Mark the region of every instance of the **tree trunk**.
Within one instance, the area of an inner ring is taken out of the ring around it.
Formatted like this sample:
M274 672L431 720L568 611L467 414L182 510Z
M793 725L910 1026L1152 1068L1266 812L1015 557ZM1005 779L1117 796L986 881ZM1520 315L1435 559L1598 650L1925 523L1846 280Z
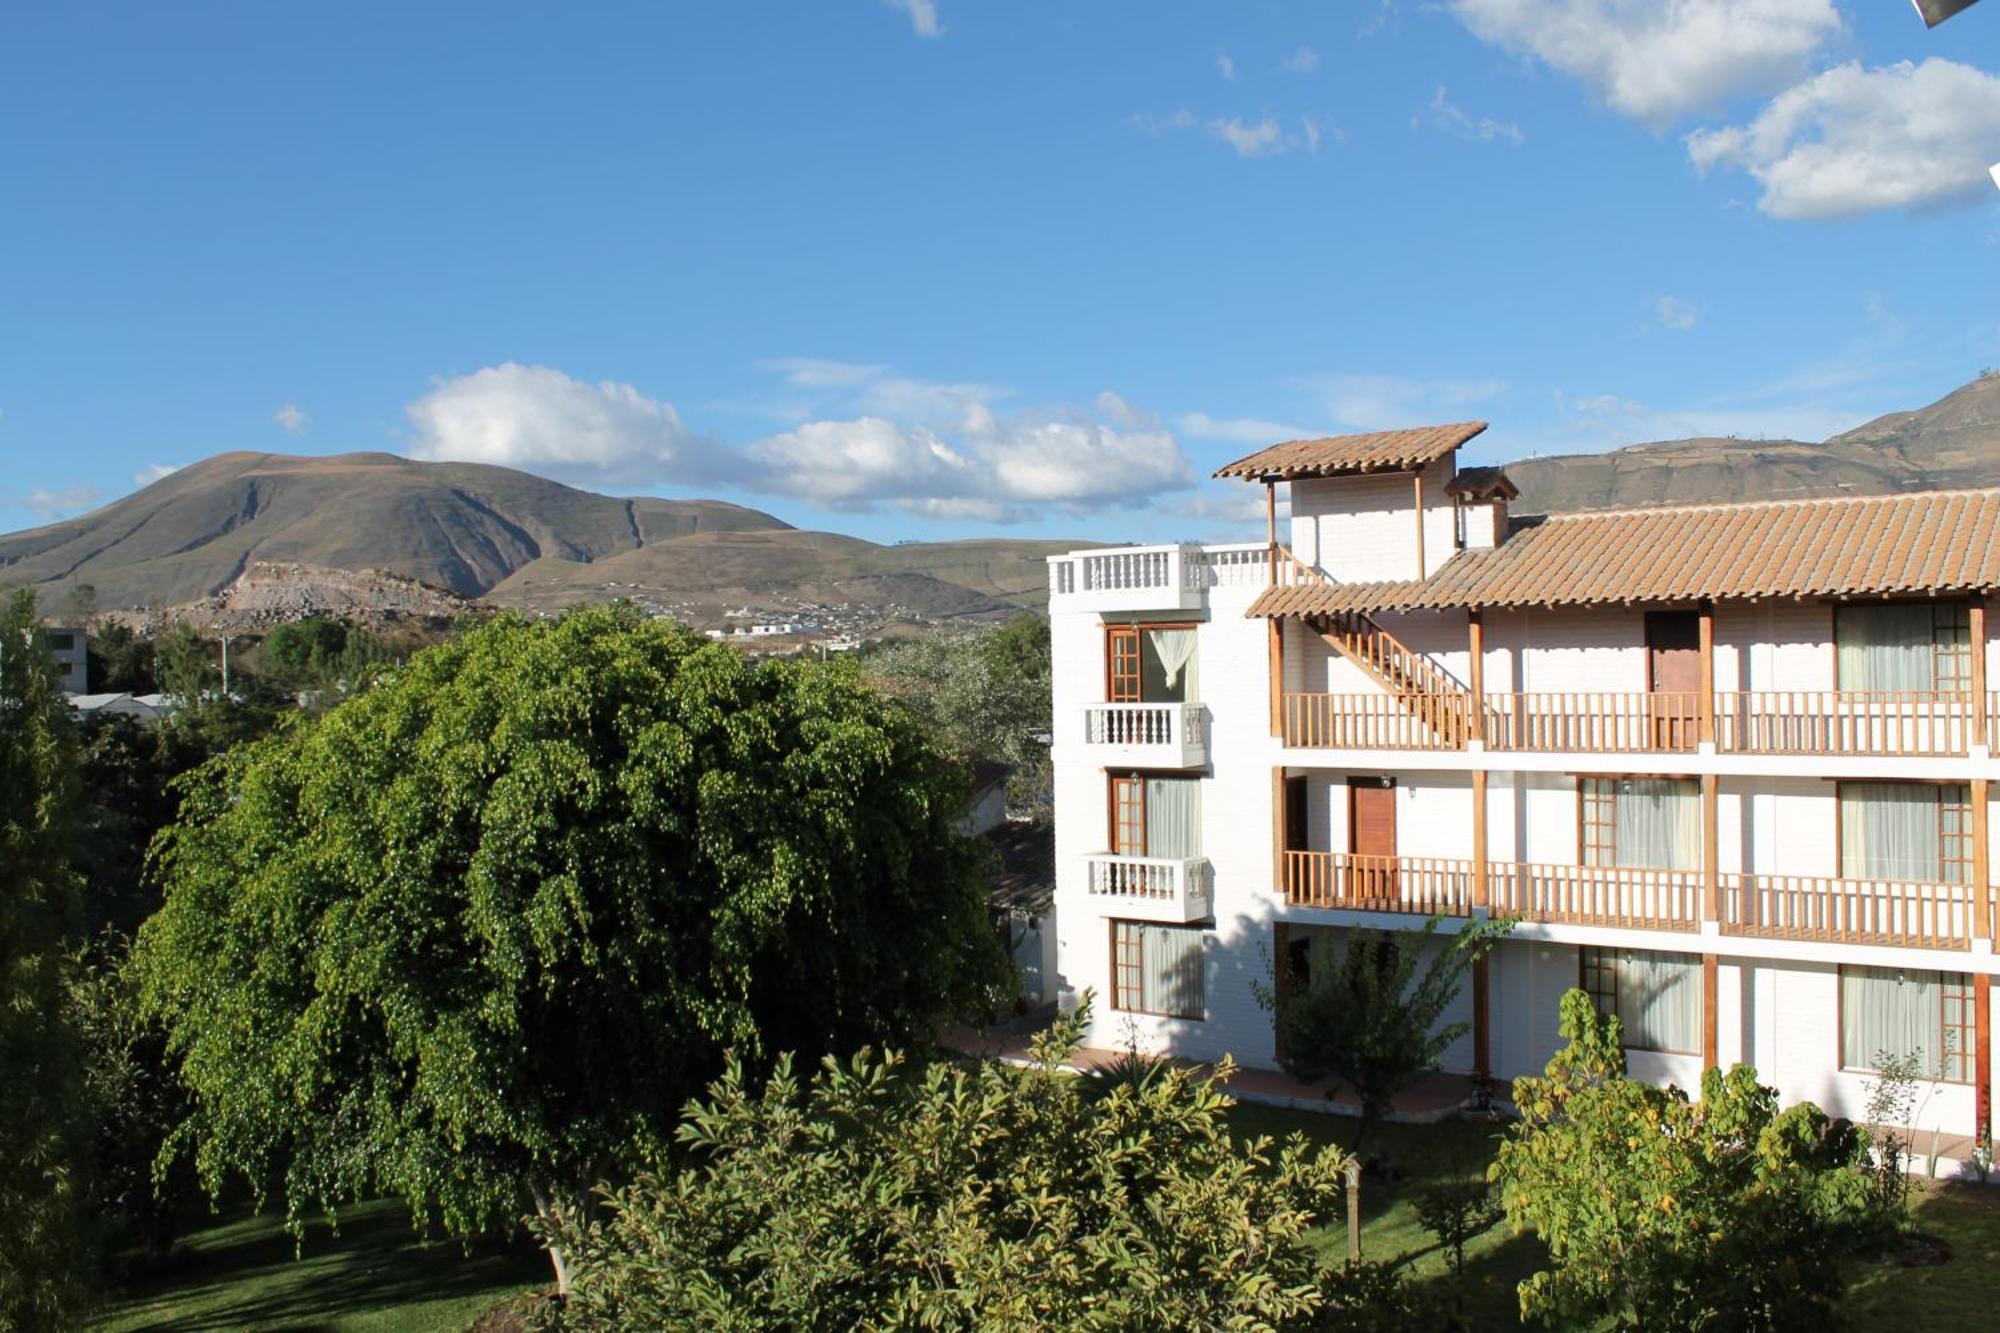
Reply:
M559 1301L567 1299L570 1288L570 1277L565 1256L561 1245L551 1240L545 1246L555 1276L557 1297ZM530 1189L538 1217L547 1225L553 1225L557 1219L557 1209L540 1183L530 1182Z

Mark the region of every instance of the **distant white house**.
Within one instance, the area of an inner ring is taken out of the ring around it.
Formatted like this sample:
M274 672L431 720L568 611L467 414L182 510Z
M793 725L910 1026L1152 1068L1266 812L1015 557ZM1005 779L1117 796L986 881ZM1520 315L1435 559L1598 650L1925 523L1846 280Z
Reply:
M43 639L48 651L57 664L61 673L61 684L65 693L78 694L88 690L88 632L82 627L53 626L42 629Z
M173 712L173 702L167 695L156 693L137 695L121 692L91 694L70 694L67 701L73 710L85 716L100 716L123 715L135 717L143 723L153 723Z

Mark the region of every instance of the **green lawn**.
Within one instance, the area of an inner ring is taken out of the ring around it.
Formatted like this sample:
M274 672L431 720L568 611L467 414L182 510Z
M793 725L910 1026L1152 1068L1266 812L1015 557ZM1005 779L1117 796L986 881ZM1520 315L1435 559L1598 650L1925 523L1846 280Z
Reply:
M480 1314L508 1296L550 1284L546 1259L526 1244L476 1246L469 1255L454 1241L417 1239L401 1205L376 1201L343 1212L337 1238L321 1223L311 1226L299 1258L278 1217L237 1215L192 1236L176 1253L171 1269L111 1293L93 1328L109 1333L148 1330L277 1330L304 1333L461 1333Z
M1938 1266L1905 1269L1856 1262L1844 1314L1853 1333L1924 1333L1990 1329L2000 1318L2000 1186L1923 1185L1916 1203L1916 1227L1951 1243L1954 1261ZM1378 1261L1414 1254L1409 1270L1424 1282L1448 1283L1447 1265L1417 1221L1411 1196L1424 1180L1483 1169L1505 1125L1449 1122L1433 1126L1386 1125L1374 1149L1386 1152L1409 1176L1393 1182L1363 1180L1363 1256ZM1475 1328L1518 1327L1514 1285L1545 1262L1545 1252L1533 1236L1515 1236L1504 1220L1468 1247L1467 1312ZM1356 1124L1351 1118L1242 1103L1228 1113L1239 1134L1281 1136L1297 1130L1315 1142L1349 1143ZM1336 1264L1345 1256L1345 1222L1321 1232L1325 1253Z
M110 1333L138 1330L286 1330L292 1333L459 1333L482 1312L511 1295L548 1286L546 1261L527 1244L477 1246L469 1256L454 1242L417 1240L400 1205L373 1203L345 1213L338 1238L318 1224L310 1229L301 1259L275 1217L230 1216L184 1243L170 1271L112 1293L94 1328ZM1947 1265L1906 1270L1857 1263L1846 1313L1857 1333L1993 1328L2000 1305L2000 1187L1953 1186L1927 1188L1917 1206L1918 1226L1951 1242L1956 1258ZM1445 1259L1416 1221L1412 1195L1426 1178L1483 1171L1503 1126L1453 1122L1432 1126L1386 1126L1377 1144L1409 1174L1400 1180L1363 1179L1363 1254L1374 1261L1411 1256L1409 1270L1425 1283L1447 1283ZM1475 1328L1516 1326L1514 1285L1544 1262L1540 1244L1500 1223L1469 1246L1467 1312ZM1281 1136L1297 1129L1315 1141L1347 1143L1355 1125L1349 1118L1244 1103L1228 1113L1239 1134ZM1328 1261L1338 1263L1345 1253L1344 1223L1319 1233Z

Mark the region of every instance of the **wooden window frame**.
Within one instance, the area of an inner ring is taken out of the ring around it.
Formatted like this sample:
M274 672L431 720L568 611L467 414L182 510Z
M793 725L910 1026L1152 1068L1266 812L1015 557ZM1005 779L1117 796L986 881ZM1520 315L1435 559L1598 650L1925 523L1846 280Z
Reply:
M1206 951L1206 931L1202 926L1112 918L1107 921L1111 967L1111 1009L1116 1012L1137 1014L1179 1021L1207 1022ZM1202 964L1202 1012L1194 1014L1149 1010L1125 1003L1127 974L1134 974L1134 990L1143 991L1143 969L1145 965L1142 946L1135 942L1128 947L1120 942L1120 927L1153 927L1193 933L1197 940L1196 948Z
M1839 614L1842 609L1861 609L1880 606L1907 605L1921 600L1932 608L1933 693L1969 693L1972 679L1972 654L1981 647L1970 642L1970 598L1933 598L1928 599L1886 599L1870 602L1851 602L1831 601L1826 603L1828 619L1828 640L1832 654L1832 677L1835 693L1853 690L1841 681L1839 667ZM1950 614L1953 627L1963 626L1963 648L1948 648L1940 645L1940 612Z
M1959 866L1963 879L1942 879L1942 883L1976 890L1971 790L1970 782L1938 782L1919 779L1881 778L1860 779L1832 778L1835 788L1835 847L1837 858L1836 879L1851 879L1845 860L1844 800L1842 790L1847 785L1897 785L1930 788L1939 794L1935 819L1940 867ZM1945 802L1941 796L1947 788L1957 788L1965 794L1961 801Z
M1611 773L1577 773L1571 775L1576 785L1577 799L1577 846L1576 865L1586 868L1618 868L1614 859L1594 864L1587 859L1591 844L1589 839L1593 824L1589 810L1590 804L1601 799L1609 808L1609 816L1598 823L1610 834L1611 842L1603 847L1607 855L1615 857L1616 835L1616 793L1612 793L1605 799L1588 794L1588 785L1626 781L1648 781L1694 783L1696 787L1696 798L1700 798L1700 777L1687 774ZM1650 869L1675 870L1670 867L1622 867L1629 869Z
M1973 978L1969 973L1917 968L1899 970L1938 978L1940 1001L1938 1036L1940 1057L1945 1055L1945 1033L1957 1029L1962 1042L1954 1056L1962 1069L1959 1077L1944 1074L1945 1063L1942 1057L1934 1081L1958 1086L1977 1086L1979 1064ZM1841 963L1836 970L1836 1016L1834 1065L1840 1072L1872 1075L1880 1073L1871 1067L1845 1064L1845 976L1850 966ZM1955 1002L1961 1019L1954 1023L1952 1016ZM1945 978L1958 978L1953 983Z
M1105 701L1113 703L1145 703L1143 684L1143 634L1149 631L1199 631L1200 621L1176 621L1172 622L1138 622L1108 623L1104 625ZM1121 659L1118 644L1121 639L1130 643L1130 672L1119 670Z
M1107 847L1112 855L1146 856L1146 803L1145 788L1146 774L1135 772L1107 773ZM1132 851L1121 836L1121 822L1136 828L1136 843L1140 850ZM1128 811L1132 813L1130 821L1124 819Z
M1585 945L1578 948L1578 985L1590 998L1600 1013L1616 1016L1619 978L1619 964L1626 955L1636 952L1684 956L1694 960L1694 966L1701 967L1700 955L1682 955L1676 950L1638 950L1614 947ZM1640 1046L1633 1044L1630 1033L1620 1030L1625 1050L1653 1054L1677 1056L1700 1056L1702 1051ZM1600 979L1608 975L1610 979L1609 1005L1607 1010L1604 994L1592 985L1593 964ZM1698 1011L1696 1028L1705 1026L1708 1014ZM1704 1009L1706 988L1697 1002L1697 1010Z

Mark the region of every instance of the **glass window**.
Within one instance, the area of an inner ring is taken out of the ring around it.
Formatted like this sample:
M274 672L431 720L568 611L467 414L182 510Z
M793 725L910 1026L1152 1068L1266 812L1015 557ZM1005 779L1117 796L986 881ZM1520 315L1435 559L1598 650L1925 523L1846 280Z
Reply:
M1841 1060L1844 1068L1868 1071L1878 1070L1884 1055L1915 1058L1924 1077L1953 1082L1971 1082L1973 1059L1973 1004L1967 975L1869 967L1841 968Z
M1193 629L1149 629L1142 632L1141 671L1141 699L1146 702L1189 702L1197 699L1196 685L1197 669L1196 651L1197 631Z
M1843 782L1838 785L1841 874L1846 879L1959 884L1969 883L1971 855L1969 790L1965 785L1881 782Z
M1205 1018L1205 983L1203 961L1203 931L1197 927L1114 921L1113 926L1114 967L1112 1004L1115 1009L1194 1019Z
M1968 687L1970 672L1969 618L1966 603L1947 601L1845 606L1835 608L1836 688L1860 691L1962 691Z
M1113 776L1111 786L1113 854L1179 859L1201 856L1201 780L1194 778L1133 776Z
M1581 779L1579 786L1581 794L1581 848L1583 865L1695 870L1701 865L1699 783L1682 779Z
M1702 988L1700 959L1689 955L1648 951L1586 948L1581 950L1582 985L1601 1011L1619 1017L1626 1049L1695 1054L1701 1052Z

